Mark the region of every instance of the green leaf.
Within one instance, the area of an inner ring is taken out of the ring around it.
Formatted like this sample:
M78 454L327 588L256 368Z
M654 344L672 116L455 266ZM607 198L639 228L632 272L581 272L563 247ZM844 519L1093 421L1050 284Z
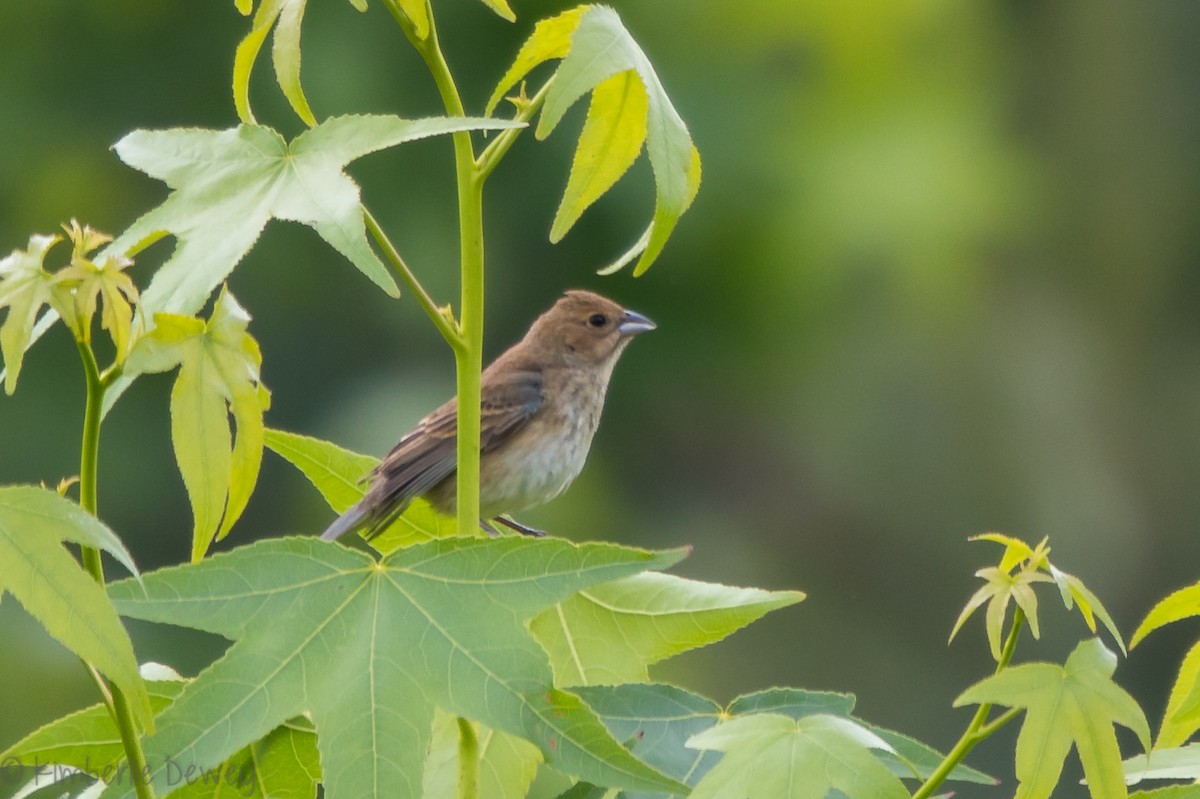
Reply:
M1096 638L1080 643L1062 666L1045 663L1024 664L1008 668L972 686L955 700L955 705L993 703L1026 709L1026 716L1017 740L1016 774L1020 783L1015 799L1037 799L1050 796L1060 778L1064 760L1074 742L1094 796L1126 797L1120 754L1113 724L1119 723L1135 731L1147 751L1150 747L1150 732L1144 714L1133 698L1111 680L1117 658Z
M70 265L57 273L54 278L55 287L69 288L72 309L67 311L63 303L56 303L56 309L64 319L75 320L76 336L90 342L90 326L99 300L103 299L101 319L102 328L109 331L116 351L116 363L122 362L129 351L133 312L130 303L137 301L138 292L130 277L123 271L134 262L121 256L108 255L95 260L76 258Z
M537 743L548 764L599 784L672 792L683 787L640 762L619 745L577 696L553 688L548 658L529 634L524 622L548 606L585 587L677 561L681 552L653 553L614 546L511 537L492 540L446 539L405 549L377 561L362 552L310 538L277 539L248 546L192 564L145 575L144 586L126 580L109 587L120 612L137 618L199 628L235 640L224 656L200 675L160 717L159 732L144 741L149 762L159 764L166 755L202 767L216 764L287 719L308 711L317 728L326 795L332 797L374 795L382 785L394 797L419 797L435 706ZM166 775L160 766L151 777L156 791L165 787Z
M214 539L224 538L243 511L258 477L263 445L263 414L269 403L269 395L260 380L261 355L257 343L247 332L250 316L224 288L207 323L191 317L162 313L155 315L155 328L141 338L130 355L125 370L128 376L180 367L171 395L172 438L177 461L192 505L194 520L192 560L202 559ZM237 438L232 442L226 406L232 410L237 426Z
M551 133L571 106L589 92L593 93L586 124L578 145L568 185L551 231L551 240L560 239L584 210L624 174L645 142L656 185L656 207L650 226L633 248L617 263L622 265L638 256L635 276L644 273L658 256L679 219L695 198L701 178L700 158L684 122L674 108L649 60L626 30L616 12L605 6L584 5L538 24L490 98L486 111L490 113L502 97L534 68L547 60L562 59L545 99L536 133L540 140ZM641 85L640 91L629 88L634 76Z
M1200 799L1200 785L1175 785L1144 791L1140 791L1130 794L1131 799Z
M319 439L268 428L265 440L266 446L299 469L321 494L335 512L342 513L361 498L365 491L364 479L379 462L376 458L356 453ZM437 513L427 501L417 497L397 520L369 542L375 550L385 554L407 546L458 534L455 519Z
M724 716L721 707L711 700L687 690L669 685L629 683L609 686L588 686L575 689L587 704L599 714L616 739L634 742L630 750L645 762L688 785L694 785L720 758L715 752L706 752L685 748L685 742L693 736L711 728ZM622 799L648 799L648 794L623 792Z
M397 297L397 286L368 243L356 184L342 170L347 163L371 152L429 136L463 130L511 128L515 123L465 118L406 120L391 116L367 115L332 118L288 142L272 129L250 124L224 131L198 130L134 131L120 140L114 148L125 163L165 182L174 190L164 203L141 217L108 248L130 255L168 232L180 241L174 253L157 272L142 297L142 309L148 318L159 312L194 315L249 250L271 217L307 224L381 288Z
M479 742L480 774L479 799L522 799L526 797L543 759L540 750L529 742L510 734L475 724ZM442 711L435 712L431 746L424 770L423 795L426 799L457 796L459 731L456 717Z
M233 76L233 96L239 119L248 124L255 124L255 119L250 107L249 84L254 65L267 35L274 29L272 57L277 82L292 108L306 125L316 126L316 120L301 86L300 76L301 56L300 39L302 22L307 0L261 0L250 30L239 44L235 53ZM251 6L251 0L245 0L243 14L249 14ZM365 5L351 0L351 4L361 11L365 10Z
M976 591L962 610L950 634L951 641L974 611L986 602L988 606L986 612L986 627L991 654L997 662L1001 658L1004 621L1009 604L1015 602L1023 611L1029 623L1031 632L1035 638L1039 637L1039 631L1036 596L1032 588L1033 582L1051 582L1050 576L1029 568L1023 568L1010 576L1003 568L989 567L976 571L976 576L985 580L985 585Z
M1150 752L1127 759L1122 764L1127 784L1133 785L1145 780L1158 780L1167 779L1178 780L1185 779L1195 781L1200 780L1200 743L1187 746L1166 748L1157 748Z
M35 339L34 330L39 310L51 300L51 276L42 268L47 251L62 239L56 235L35 235L31 236L26 251L16 250L0 261L0 310L8 307L8 312L0 331L0 351L5 363L4 386L10 396L15 389L25 352Z
M48 633L112 680L127 697L137 720L145 728L152 726L150 703L144 682L139 675L130 639L102 588L62 546L63 540L108 552L131 573L138 574L131 557L116 535L91 514L53 491L29 486L0 487L0 595L8 590Z
M1180 746L1188 740L1200 727L1200 642L1196 642L1181 661L1179 672L1171 691L1160 730L1155 743L1156 748L1164 748Z
M567 186L555 216L550 235L550 241L557 244L587 208L609 190L632 165L640 153L647 134L648 95L636 72L627 70L609 77L597 85L593 92L586 121L574 157Z
M482 0L483 3L500 17L510 22L515 21L516 17L507 0Z
M1177 590L1156 604L1139 625L1130 639L1130 649L1134 648L1147 634L1169 623L1200 615L1200 582L1190 586Z
M563 686L648 681L648 666L671 656L718 641L770 611L801 601L805 595L796 591L773 592L750 588L735 588L656 573L644 573L584 590L535 617L529 628L550 655L557 683Z
M1047 563L1048 570L1059 589L1065 606L1069 611L1076 603L1088 627L1094 635L1097 631L1095 617L1099 617L1101 621L1116 641L1123 654L1127 654L1123 639L1114 621L1095 595L1083 583L1080 579L1059 569L1051 564Z
M300 718L274 729L264 738L244 748L219 766L202 770L192 764L172 759L165 765L172 797L187 799L236 796L260 799L313 799L320 774L315 733L306 719ZM52 722L31 734L0 755L0 760L18 763L30 768L45 769L51 764L74 767L90 774L117 774L126 757L118 732L107 709L100 703ZM175 700L185 687L186 680L150 680L147 685L153 712L158 715ZM44 781L50 781L53 773L38 772ZM127 776L110 779L128 781Z
M623 684L610 686L587 686L573 689L598 713L618 740L634 741L630 750L647 763L693 787L719 759L714 751L700 751L684 746L687 740L724 720L768 713L797 720L814 715L832 715L849 718L854 702L853 695L788 688L775 688L738 697L724 710L711 700L677 687L659 684ZM914 739L852 719L895 747L895 753L879 750L874 753L895 776L927 778L942 761L942 755ZM961 765L950 774L950 779L981 784L996 784L996 779ZM650 799L646 794L623 792L622 799Z
M724 751L722 759L700 781L690 795L694 799L810 799L824 796L833 788L851 798L906 799L909 795L903 785L873 753L872 748L889 752L889 745L873 733L845 717L817 714L795 719L777 714L759 714L733 719L692 737L687 744L692 748Z

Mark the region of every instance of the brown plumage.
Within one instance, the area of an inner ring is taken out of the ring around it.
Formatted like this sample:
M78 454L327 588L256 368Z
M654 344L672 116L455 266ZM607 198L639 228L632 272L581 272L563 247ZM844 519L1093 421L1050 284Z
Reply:
M618 358L633 336L656 327L649 319L596 294L573 289L536 320L524 338L491 363L482 373L480 488L481 522L541 504L561 493L582 470L600 416L609 379ZM420 421L368 476L371 485L362 499L339 518L320 536L330 541L353 529L365 528L368 536L379 533L404 511L414 497L423 496L440 512L453 516L456 508L456 448L457 402L453 398Z

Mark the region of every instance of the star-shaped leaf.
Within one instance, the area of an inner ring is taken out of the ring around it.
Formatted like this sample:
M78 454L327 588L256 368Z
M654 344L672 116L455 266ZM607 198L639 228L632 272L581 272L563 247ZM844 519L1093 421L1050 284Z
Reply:
M624 27L617 13L606 6L584 5L538 23L488 101L488 114L506 93L538 65L551 59L562 59L545 99L536 135L540 140L551 134L569 108L589 92L593 93L587 119L577 146L568 185L552 226L551 241L560 240L588 206L606 192L631 166L645 143L656 183L656 206L653 220L638 242L614 264L602 271L615 271L638 257L635 274L642 274L657 258L681 215L689 208L699 188L701 170L699 154L682 119L673 106L649 60Z
M130 555L113 532L81 507L51 491L30 486L0 487L0 596L7 590L55 638L108 677L128 697L130 706L143 727L152 725L149 697L138 670L129 637L102 588L61 545L66 541L107 551L132 573L137 573Z
M7 315L0 329L0 353L3 357L5 366L4 384L6 393L11 395L15 388L26 350L35 339L34 330L39 310L51 300L52 277L43 269L43 261L49 249L62 238L56 235L32 235L27 249L14 251L0 261L0 310L7 308Z
M126 364L126 375L164 371L180 366L171 397L172 438L177 460L191 502L194 518L192 560L203 558L214 538L224 538L245 508L257 479L263 449L263 412L269 404L269 395L260 379L261 354L256 341L246 332L250 316L225 289L221 291L208 322L191 317L162 313L155 315L155 328L140 338ZM232 442L226 407L231 410L237 425L237 439Z
M1113 725L1117 722L1135 731L1147 751L1150 747L1150 732L1144 714L1133 698L1111 680L1117 658L1096 638L1080 643L1062 666L1046 663L1033 663L1009 667L971 687L955 700L955 705L993 703L1026 709L1026 716L1018 737L1016 752L1017 799L1040 799L1051 795L1060 778L1064 760L1074 743L1084 768L1085 775L1096 796L1126 797L1120 754Z
M550 654L558 685L566 686L648 681L648 665L688 650L716 642L771 611L803 600L804 594L794 591L775 592L693 581L671 575L647 572L581 591L537 616L531 623L531 631Z
M843 717L867 729L888 743L894 751L875 750L874 754L894 776L902 778L928 777L940 764L944 756L920 742L892 731L876 728L850 716L854 703L853 695L791 688L776 688L740 696L723 709L712 700L671 685L629 683L609 686L597 685L573 689L598 713L618 740L632 741L631 751L646 762L694 787L720 758L717 752L691 749L685 744L690 738L728 720L769 714L780 715L796 720L815 715ZM997 784L992 777L959 764L948 779L983 784ZM620 799L662 799L663 795L627 791L619 794ZM580 789L559 798L591 795Z
M874 799L904 799L910 795L904 786L871 751L890 751L890 746L875 734L845 717L817 714L796 719L778 714L755 714L730 720L692 737L686 745L698 749L723 751L723 757L699 782L691 794L692 799L823 799L831 789L836 789L851 799L870 796Z
M366 487L364 479L379 462L377 458L356 453L320 439L268 428L265 440L266 446L299 469L321 494L335 512L342 513L362 497ZM455 519L438 514L427 501L417 498L387 529L369 541L373 549L385 554L407 546L458 534Z
M270 218L293 220L313 227L319 235L389 294L398 295L397 286L368 244L357 185L342 171L346 164L369 153L415 139L462 130L509 128L515 123L464 118L408 120L382 115L334 117L288 141L271 128L248 124L227 130L196 130L134 131L114 145L118 155L128 164L166 182L173 191L166 201L134 222L107 250L130 255L167 233L179 239L174 253L155 275L143 295L142 308L148 319L158 311L194 315L251 247Z
M553 688L549 662L524 625L530 616L584 587L675 562L681 552L655 554L611 545L507 537L499 539L445 539L404 549L377 561L362 552L310 538L277 539L248 546L192 564L145 575L144 586L128 580L109 587L120 612L138 618L200 628L235 640L224 657L195 679L159 719L159 731L144 742L149 762L160 763L167 755L203 768L220 762L282 722L307 710L317 728L326 795L332 798L386 793L396 797L419 797L435 706L537 743L548 763L601 785L670 792L684 787L640 762L619 745L577 696ZM166 773L158 767L151 776L156 790L165 787ZM129 796L128 789L114 789L111 796Z

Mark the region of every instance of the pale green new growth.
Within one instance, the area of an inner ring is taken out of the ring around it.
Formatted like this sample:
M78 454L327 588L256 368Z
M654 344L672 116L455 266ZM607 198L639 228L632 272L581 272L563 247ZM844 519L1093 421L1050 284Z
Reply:
M955 705L993 703L1027 710L1016 748L1016 774L1020 783L1015 799L1043 799L1050 797L1061 776L1064 761L1074 743L1084 768L1085 775L1095 795L1107 797L1125 797L1127 793L1121 767L1121 758L1113 724L1117 722L1135 731L1145 750L1150 748L1150 729L1143 713L1133 698L1111 680L1118 659L1095 638L1078 645L1063 666L1047 663L1033 663L1009 667L971 687L955 700Z
M998 565L977 570L975 574L986 581L970 598L958 616L949 637L951 642L968 618L986 602L986 629L992 656L997 661L1001 660L1003 629L1008 606L1014 604L1021 609L1035 639L1040 637L1037 598L1033 587L1035 583L1055 582L1061 598L1068 611L1077 605L1091 633L1096 633L1095 617L1099 617L1124 654L1125 646L1116 624L1098 599L1078 578L1055 567L1049 560L1048 539L1043 539L1034 549L1019 539L999 533L987 533L970 538L1001 544L1005 549Z
M0 261L0 310L7 308L8 312L0 331L0 353L3 357L5 366L4 384L6 393L11 395L17 383L25 351L36 338L34 330L39 310L51 301L52 277L43 269L43 261L49 249L62 238L56 235L32 235L26 250L15 250Z
M108 552L131 573L137 574L132 558L115 534L88 512L50 490L28 486L0 487L0 595L8 590L48 633L108 677L128 698L135 717L144 729L153 726L150 704L144 682L139 675L131 641L103 589L62 546L65 541Z
M1130 644L1131 648L1137 645L1149 633L1169 623L1200 615L1200 582L1190 586L1177 590L1156 604L1137 628L1131 638Z
M207 323L196 318L164 313L155 314L155 327L139 339L126 364L127 375L165 371L180 366L171 396L172 438L177 461L192 505L194 519L192 561L202 559L214 539L224 538L243 511L257 481L263 448L263 414L269 405L269 394L260 379L261 353L255 340L246 332L250 316L224 288ZM232 442L227 407L237 423L237 436Z

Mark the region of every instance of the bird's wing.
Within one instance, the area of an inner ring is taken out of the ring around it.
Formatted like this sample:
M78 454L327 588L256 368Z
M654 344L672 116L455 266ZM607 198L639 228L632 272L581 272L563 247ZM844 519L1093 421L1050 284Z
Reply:
M372 485L365 498L370 504L366 523L374 533L380 531L394 520L416 496L423 494L456 470L457 401L451 400L423 419L416 428L401 439L371 474ZM543 404L541 373L529 371L515 371L500 375L487 375L482 388L481 417L481 452L486 452L500 445L525 424Z

